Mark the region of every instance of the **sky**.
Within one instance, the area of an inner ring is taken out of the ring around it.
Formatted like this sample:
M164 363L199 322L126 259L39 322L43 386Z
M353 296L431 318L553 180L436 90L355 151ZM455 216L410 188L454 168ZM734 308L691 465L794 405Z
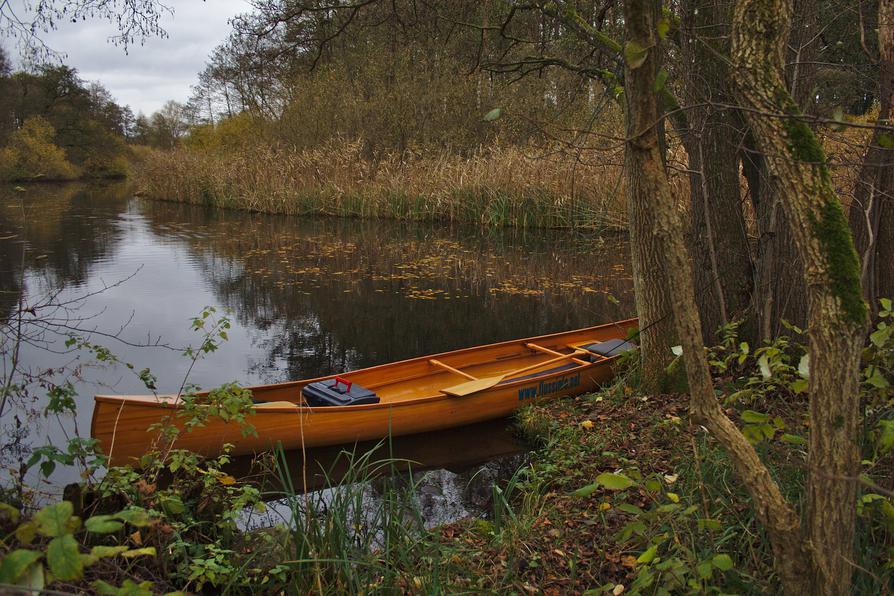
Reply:
M87 81L98 81L109 91L119 105L129 105L134 112L148 115L162 107L167 100L186 101L190 94L190 86L196 82L198 73L202 70L211 51L225 40L230 30L227 19L251 9L246 0L168 0L164 3L175 11L173 15L164 15L162 25L169 35L164 39L148 39L143 46L135 44L126 51L107 42L108 37L117 31L113 26L105 22L63 23L57 30L44 34L43 38L51 48L66 55L64 62L78 71L80 77ZM14 56L15 47L7 41L6 50Z

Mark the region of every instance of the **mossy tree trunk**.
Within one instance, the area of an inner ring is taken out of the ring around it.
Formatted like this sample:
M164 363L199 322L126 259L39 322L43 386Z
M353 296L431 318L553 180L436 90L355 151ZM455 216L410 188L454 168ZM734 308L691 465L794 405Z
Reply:
M880 107L876 126L865 154L849 215L850 222L858 252L862 261L862 277L865 294L874 312L878 305L878 298L894 298L894 133L891 113L894 102L894 0L880 0L878 14L879 65L880 69L879 90Z
M866 306L861 296L859 263L845 215L833 187L822 149L787 89L783 76L785 41L790 22L790 7L785 0L739 0L734 14L732 55L737 93L793 231L793 239L804 267L808 306L808 326L810 365L810 430L807 489L808 509L805 527L811 554L812 594L844 594L850 590L859 458L857 439L859 418L858 371L861 345L865 330Z
M782 496L777 485L752 446L721 409L716 399L705 354L701 324L695 302L692 272L684 237L682 220L675 207L670 185L660 155L657 123L660 119L654 88L659 56L656 26L657 3L653 0L625 0L625 23L627 34L625 84L628 130L626 172L628 183L648 191L638 198L643 204L638 216L645 219L638 224L655 238L658 258L664 261L662 269L675 273L659 283L667 283L671 293L674 324L682 347L691 395L690 412L695 422L704 425L728 452L734 468L753 500L756 514L766 529L773 546L778 573L787 593L805 593L809 585L809 559L803 547L798 516ZM657 281L647 276L643 281L648 285Z

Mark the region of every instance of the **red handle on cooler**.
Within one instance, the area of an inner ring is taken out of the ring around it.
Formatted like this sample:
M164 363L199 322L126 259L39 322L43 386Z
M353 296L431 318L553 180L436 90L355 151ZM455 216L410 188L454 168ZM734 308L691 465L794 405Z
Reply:
M346 392L350 392L353 383L337 375L334 380L335 380L335 384L334 384L333 388L337 390L338 384L342 384L346 386Z

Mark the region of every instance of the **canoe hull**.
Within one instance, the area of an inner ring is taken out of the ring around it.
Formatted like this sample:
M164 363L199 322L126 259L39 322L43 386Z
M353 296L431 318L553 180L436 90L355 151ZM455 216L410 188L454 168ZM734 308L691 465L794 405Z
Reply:
M312 380L251 388L256 399L277 403L255 408L246 418L257 433L244 436L240 424L213 418L204 426L180 433L173 447L212 456L220 453L225 443L233 444L232 454L242 455L266 451L280 443L287 450L341 444L440 430L507 416L528 403L589 392L612 378L615 357L535 377L508 381L471 395L456 398L428 388L418 397L373 405L337 407L310 407L281 401L298 402L301 387ZM161 444L158 432L149 430L150 426L164 419L182 428L175 399L168 396L97 396L91 432L113 465L129 464L151 449L169 447ZM560 347L571 341L593 338L597 341L622 336L636 321L624 321L618 324L482 347L486 359L497 362L519 352L518 346L529 340ZM427 382L432 375L430 361L425 357L344 374L358 383L398 374L409 380L398 382L412 385L419 368L430 374L416 377ZM439 360L449 359L458 364L470 359L475 348L436 355ZM442 386L461 379L445 374L436 377Z

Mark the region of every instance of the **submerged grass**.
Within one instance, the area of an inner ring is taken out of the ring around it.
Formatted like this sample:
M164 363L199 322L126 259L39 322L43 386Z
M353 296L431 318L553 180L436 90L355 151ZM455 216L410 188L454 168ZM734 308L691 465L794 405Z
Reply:
M493 147L464 156L446 151L420 154L387 155L372 163L362 158L360 144L336 140L321 147L301 151L267 146L248 147L226 152L182 148L171 151L144 149L138 152L136 179L143 194L152 198L272 213L448 221L493 226L568 228L610 230L626 228L626 211L619 156L596 154L587 161L556 153L534 158L518 147Z

